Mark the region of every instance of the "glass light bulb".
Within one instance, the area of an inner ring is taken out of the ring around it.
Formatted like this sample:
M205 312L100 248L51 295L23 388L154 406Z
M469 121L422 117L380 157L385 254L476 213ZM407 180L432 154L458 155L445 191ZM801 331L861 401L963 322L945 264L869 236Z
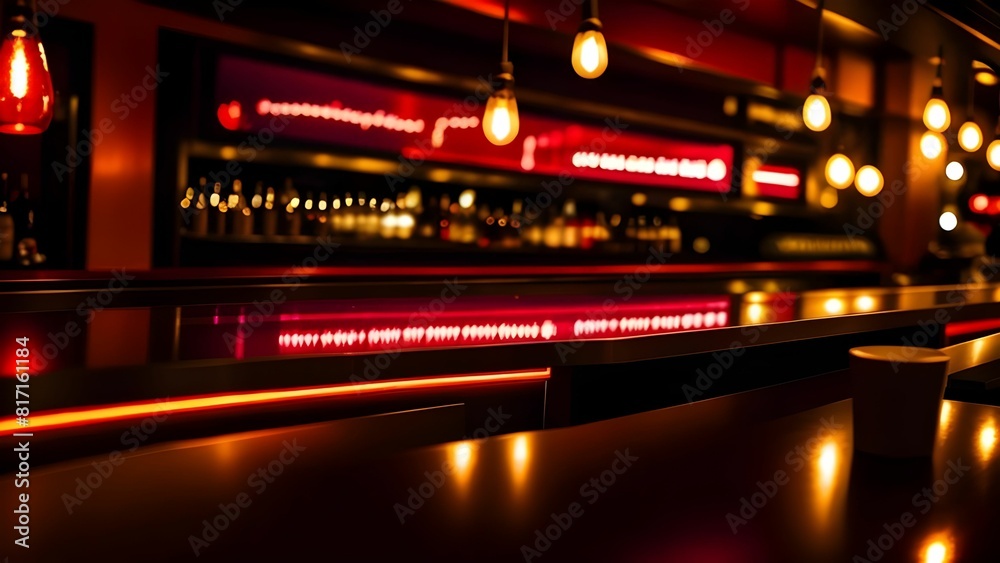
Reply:
M0 73L0 132L14 134L37 134L46 130L52 120L54 109L53 87L44 49L38 37L37 33L27 28L18 28L10 32L3 40L0 50L0 61L5 67Z
M880 171L875 167L871 165L866 165L858 169L855 180L855 185L859 192L863 195L870 197L874 196L880 192L884 184L884 179Z
M807 98L803 107L803 120L805 124L810 130L817 131L822 131L829 127L832 119L830 105L826 98L819 94L812 94Z
M842 154L834 154L828 161L825 170L826 181L832 186L838 189L844 189L850 186L854 179L855 173L855 169L851 160L846 156Z
M944 137L939 133L931 131L927 131L922 136L920 142L921 152L925 158L934 159L938 157L943 153L946 143Z
M953 181L957 181L961 179L964 175L965 171L963 165L956 161L952 161L947 164L945 170L945 174L948 179Z
M923 122L928 129L935 132L944 132L950 125L950 112L948 106L944 100L940 98L934 97L929 100L925 107L923 115Z
M958 135L958 143L963 149L969 152L975 152L982 146L983 138L982 132L978 124L971 120L966 122L960 127Z
M517 136L519 128L519 120L516 100L511 90L505 89L493 94L488 100L483 120L483 130L488 140L492 143L500 146L508 144Z
M939 226L945 231L952 231L957 227L958 223L958 218L953 212L949 211L945 211L940 215L939 220Z
M991 142L987 149L987 160L991 167L1000 172L1000 138Z
M572 53L572 65L576 73L581 77L591 79L599 77L606 70L608 63L608 57L606 40L601 32L596 30L588 30L577 33L575 38Z

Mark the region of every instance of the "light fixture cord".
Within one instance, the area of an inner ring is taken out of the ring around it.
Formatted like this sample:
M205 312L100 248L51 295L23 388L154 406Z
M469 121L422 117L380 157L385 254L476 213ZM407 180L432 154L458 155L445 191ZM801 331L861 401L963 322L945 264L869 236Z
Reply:
M504 9L504 23L503 34L502 57L502 63L508 63L508 47L509 25L509 0L505 0Z
M583 13L584 20L589 19L599 19L598 12L598 0L591 0L587 6L588 9Z
M819 0L818 5L819 16L817 48L816 57L815 69L817 73L822 67L822 56L823 34L823 17L825 0Z

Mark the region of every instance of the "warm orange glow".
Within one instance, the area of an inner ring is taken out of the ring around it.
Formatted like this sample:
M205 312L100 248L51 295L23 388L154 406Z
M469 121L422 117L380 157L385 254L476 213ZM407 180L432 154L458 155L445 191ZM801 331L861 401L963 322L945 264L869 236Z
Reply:
M522 434L513 439L510 444L510 458L509 465L512 482L515 493L520 493L527 482L528 469L531 455L529 441L529 436Z
M934 537L936 538L930 539L926 542L921 554L921 563L948 563L953 561L953 551L950 540L939 536Z
M574 69L579 76L590 79L599 77L606 70L608 63L608 56L606 40L601 32L593 29L578 32L573 45L571 62Z
M28 89L28 75L29 67L25 53L24 44L22 39L18 38L14 40L13 51L10 64L10 91L13 96L19 99L23 98L27 95Z
M482 122L485 135L490 142L499 146L508 144L516 138L519 130L519 118L516 99L511 91L505 90L496 93L489 98Z
M983 423L978 434L978 440L977 447L981 461L988 462L992 457L998 440L996 423L991 419Z
M951 121L950 112L947 104L943 99L934 97L927 102L923 115L923 120L925 125L929 130L940 133L948 129Z
M0 432L51 429L98 423L131 418L138 418L165 411L172 413L196 411L296 400L409 390L542 380L549 379L551 371L548 367L544 369L512 372L418 378L353 384L342 384L327 386L247 393L241 393L144 402L55 413L43 413L30 416L30 426L26 429L17 425L15 418L7 418L0 421Z
M825 97L819 94L812 94L805 101L802 112L803 121L808 128L814 131L822 131L828 128L832 120L831 109L829 103Z

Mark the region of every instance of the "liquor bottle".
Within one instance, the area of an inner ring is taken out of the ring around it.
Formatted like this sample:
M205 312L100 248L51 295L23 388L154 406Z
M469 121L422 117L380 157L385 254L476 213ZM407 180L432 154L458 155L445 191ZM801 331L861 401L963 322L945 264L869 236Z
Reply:
M581 229L579 220L577 216L576 205L574 199L568 199L565 203L563 209L564 225L562 246L569 248L577 248L581 246Z
M299 236L302 231L302 219L301 215L298 211L300 204L300 197L292 182L291 178L286 178L285 180L280 202L284 211L282 214L283 219L282 234L290 236Z
M212 232L220 235L225 234L225 214L228 204L222 197L222 183L216 182L213 187L212 192L209 197L210 213L212 217Z
M355 235L357 231L357 210L354 204L356 203L350 192L346 192L344 199L344 204L342 216L342 231L345 235L350 237Z
M15 237L15 228L14 221L8 207L8 174L5 172L0 175L2 182L2 194L0 194L0 261L5 263L11 261L13 257Z
M263 204L262 221L261 233L265 236L275 236L277 233L278 219L279 212L275 207L275 191L273 187L269 186L266 190Z
M312 191L306 191L306 198L303 204L303 223L302 228L304 234L312 236L316 233L318 222L316 205Z
M29 179L27 173L21 173L21 188L18 198L11 202L11 212L13 216L15 236L18 240L17 252L21 265L26 266L38 264L45 261L45 256L39 252L35 229L35 211L30 199Z
M250 205L253 215L253 234L263 234L264 208L264 195L263 182L258 181L255 185L254 190L254 194L250 200Z
M243 193L241 180L238 179L233 182L233 192L229 197L229 211L232 217L231 226L233 235L240 236L248 236L252 234L253 226L253 221L252 212Z
M449 194L442 194L439 206L440 213L439 230L439 237L441 240L448 241L452 240L452 228L453 230L451 211L451 204Z
M328 222L329 218L329 204L326 192L321 192L317 204L317 225L316 236L323 236L329 232L329 226Z
M546 247L553 248L558 248L562 246L563 242L563 232L565 228L565 218L558 214L550 207L547 213L546 225L543 228L543 242Z

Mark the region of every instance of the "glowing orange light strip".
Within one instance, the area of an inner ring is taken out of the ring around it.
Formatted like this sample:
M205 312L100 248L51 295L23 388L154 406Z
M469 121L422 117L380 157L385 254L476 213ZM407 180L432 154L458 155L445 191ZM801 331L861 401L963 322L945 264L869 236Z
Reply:
M473 385L489 383L506 383L549 379L551 372L550 367L538 370L408 379L283 390L198 397L160 401L152 401L72 411L31 415L29 426L21 427L13 417L0 420L0 432L5 433L34 431L105 422L122 419L143 417L155 414L167 414L292 400L385 392L390 391Z

